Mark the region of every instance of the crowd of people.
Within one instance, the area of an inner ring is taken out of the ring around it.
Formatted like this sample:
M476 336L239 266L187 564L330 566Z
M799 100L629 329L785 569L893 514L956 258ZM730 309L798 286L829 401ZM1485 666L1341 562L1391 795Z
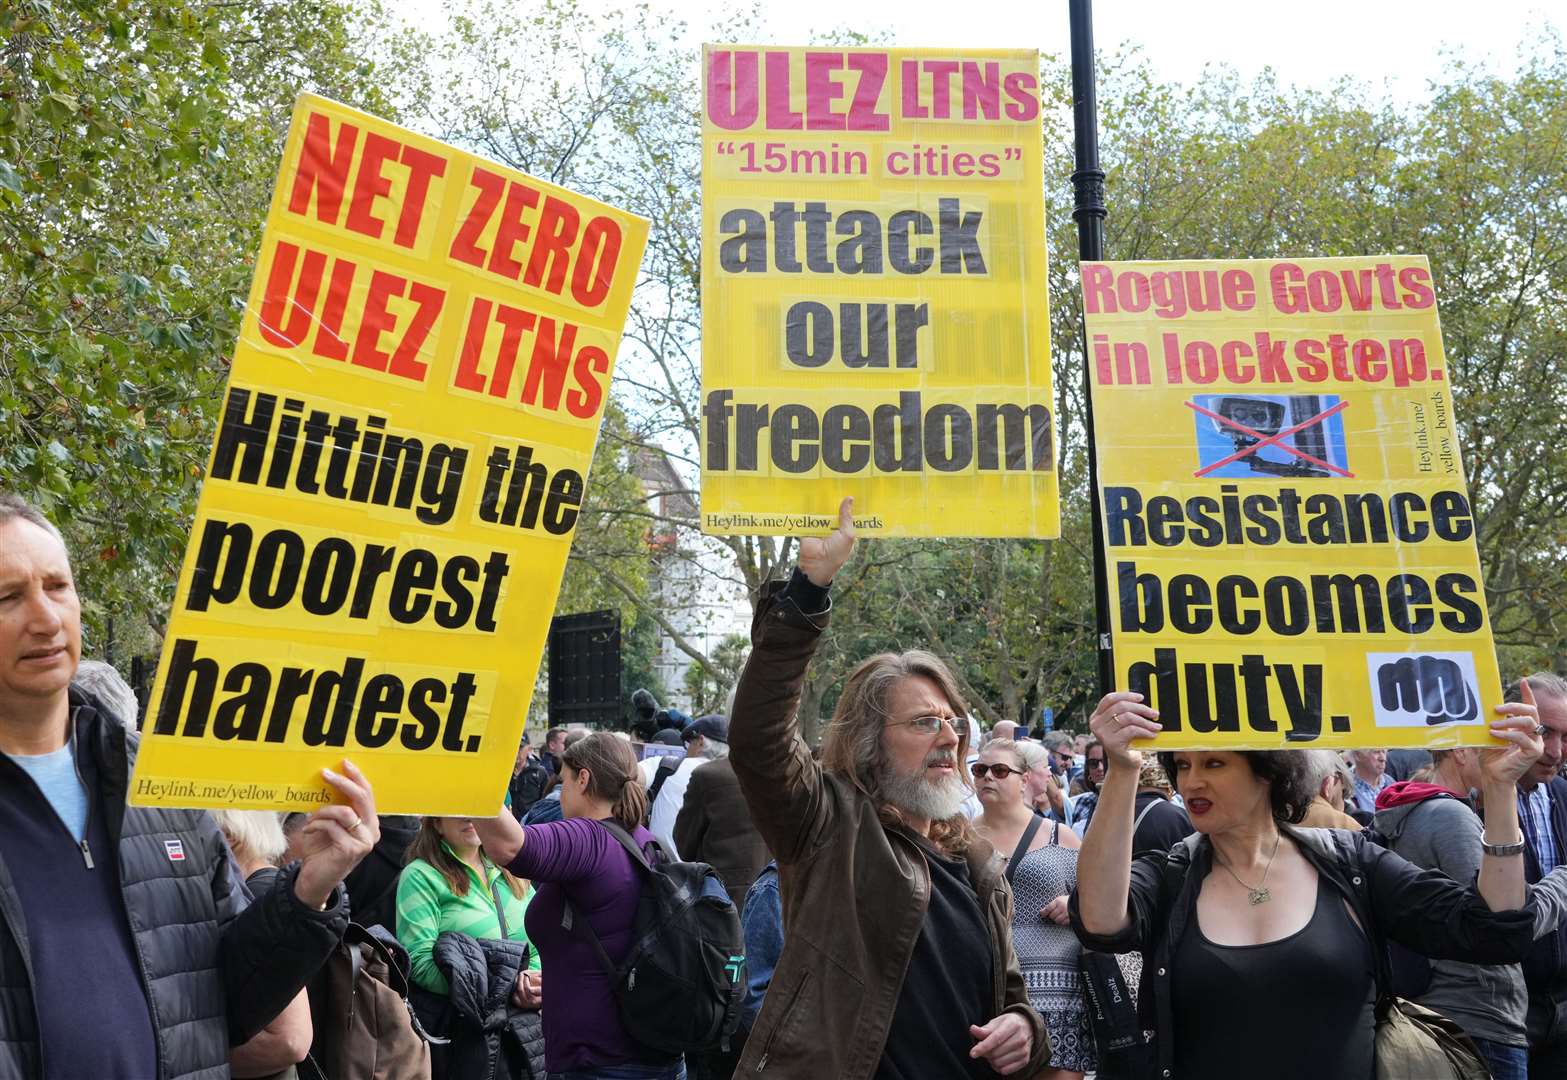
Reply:
M1494 749L1146 753L1159 713L1133 692L1107 694L1078 736L1002 721L983 733L945 663L923 650L870 656L848 676L819 747L805 744L797 714L806 673L831 614L831 584L855 546L847 500L836 533L802 540L793 576L767 584L757 604L751 653L726 714L688 717L638 691L628 732L547 731L537 751L525 736L495 818L378 816L370 778L348 761L323 773L341 801L307 815L131 808L125 796L136 752L135 709L110 669L80 662L80 607L62 537L36 508L5 495L0 508L0 1077L129 1078L432 1076L482 1080L703 1080L755 1075L887 1080L963 1077L1374 1077L1390 1001L1406 998L1438 1015L1496 1080L1567 1076L1567 780L1559 776L1567 727L1567 680L1542 672L1515 681L1493 714ZM661 866L707 864L744 951L731 957L738 1007L702 1045L653 1047L627 1013L624 963L648 928L646 877ZM1132 1039L1108 1040L1093 971L1129 988ZM368 977L392 1005L377 1014L356 996Z

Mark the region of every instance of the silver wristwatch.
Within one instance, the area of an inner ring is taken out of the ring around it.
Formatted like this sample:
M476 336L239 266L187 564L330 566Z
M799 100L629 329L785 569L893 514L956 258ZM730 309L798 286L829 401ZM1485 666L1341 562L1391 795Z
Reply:
M1482 835L1482 849L1485 854L1500 857L1507 857L1521 855L1525 849L1525 841L1521 839L1515 842L1506 844L1492 844L1486 841Z

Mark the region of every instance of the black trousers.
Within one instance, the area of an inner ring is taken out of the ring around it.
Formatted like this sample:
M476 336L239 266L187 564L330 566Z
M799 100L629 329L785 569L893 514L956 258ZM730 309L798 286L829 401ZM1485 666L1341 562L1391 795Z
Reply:
M718 1050L693 1052L686 1055L688 1074L688 1080L731 1080L737 1067L745 1042L746 1031L738 1031L733 1038L729 1052Z
M1553 1078L1567 1078L1567 1036L1553 1041L1531 1046L1529 1061L1530 1080L1553 1080Z

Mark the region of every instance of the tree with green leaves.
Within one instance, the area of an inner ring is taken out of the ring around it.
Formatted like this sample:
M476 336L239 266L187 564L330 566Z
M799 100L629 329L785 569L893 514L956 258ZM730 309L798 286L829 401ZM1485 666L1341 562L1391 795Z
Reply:
M216 4L182 0L18 0L0 6L0 325L0 470L4 483L43 505L70 540L86 612L88 649L102 653L112 619L133 648L152 652L174 590L287 125L297 91L308 88L386 115L392 108L360 43L364 7L329 0Z
M463 0L435 33L397 27L383 10L323 0L14 2L0 12L0 476L58 517L74 545L95 648L114 614L158 631L174 585L293 97L308 87L650 217L653 230L558 611L621 607L629 651L651 676L658 628L696 663L713 694L732 676L727 658L675 633L648 586L662 558L703 565L710 544L725 555L718 577L754 596L793 561L788 537L701 538L695 513L700 379L700 221L698 40L645 5L601 13L568 0ZM1159 82L1133 51L1100 59L1101 140L1109 182L1108 256L1118 259L1427 253L1432 259L1491 608L1506 669L1559 664L1567 644L1567 381L1562 378L1567 255L1567 56L1550 33L1526 47L1515 75L1504 79L1456 63L1423 101L1397 106L1353 82L1308 91L1214 69L1189 88ZM872 541L835 589L835 620L806 687L806 721L828 709L848 665L881 648L933 647L953 665L980 716L1031 719L1044 704L1066 714L1096 694L1083 384L1084 337L1070 206L1071 144L1068 71L1053 57L1044 65L1049 268L1063 530L1060 541ZM753 13L709 33L733 41L764 36ZM658 485L637 477L646 453L670 463Z

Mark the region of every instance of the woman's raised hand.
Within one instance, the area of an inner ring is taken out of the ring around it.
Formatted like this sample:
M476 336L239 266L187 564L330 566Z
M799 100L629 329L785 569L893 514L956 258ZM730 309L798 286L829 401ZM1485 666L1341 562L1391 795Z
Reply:
M1143 695L1129 691L1116 691L1103 696L1090 719L1090 729L1105 750L1107 770L1121 768L1135 771L1141 768L1142 753L1132 748L1133 739L1154 737L1161 732L1157 710L1143 703Z
M1479 755L1481 769L1485 780L1500 787L1513 787L1543 753L1543 741L1538 732L1539 719L1537 705L1530 685L1526 678L1520 682L1521 702L1498 705L1495 710L1500 719L1493 720L1490 729L1492 735L1508 740L1509 746L1483 749Z
M845 497L839 506L839 524L836 530L825 537L801 537L798 542L798 564L800 569L813 584L825 589L849 558L855 544L855 534L852 516L853 497Z

